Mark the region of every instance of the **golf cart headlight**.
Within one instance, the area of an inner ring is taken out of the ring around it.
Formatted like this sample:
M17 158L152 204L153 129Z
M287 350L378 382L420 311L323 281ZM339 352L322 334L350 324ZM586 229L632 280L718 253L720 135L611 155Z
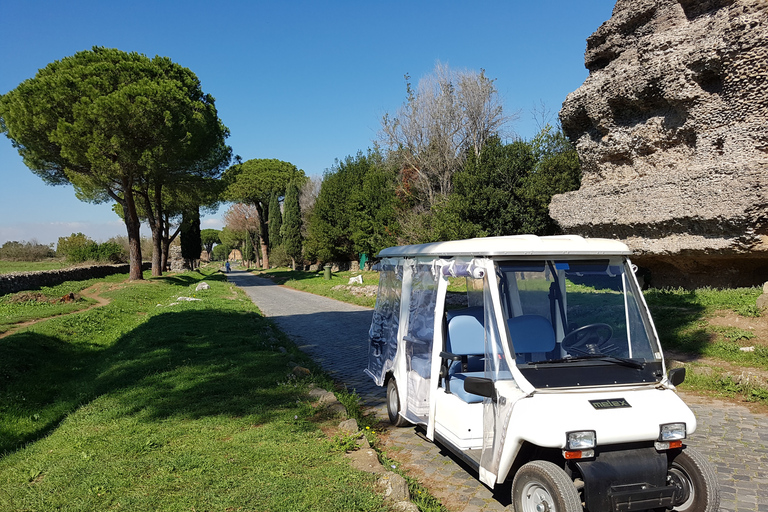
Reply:
M669 424L664 424L660 426L659 442L665 442L682 440L686 438L686 423L671 423Z
M595 431L575 431L566 433L567 438L566 443L566 450L589 450L594 448L596 444L596 435Z

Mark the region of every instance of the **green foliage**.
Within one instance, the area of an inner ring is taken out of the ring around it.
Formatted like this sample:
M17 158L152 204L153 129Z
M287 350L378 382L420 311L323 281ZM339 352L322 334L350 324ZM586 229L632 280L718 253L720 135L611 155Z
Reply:
M232 249L228 246L223 244L217 244L213 249L212 256L212 260L217 261L223 261L227 260L228 256Z
M221 230L220 235L221 243L226 246L230 248L230 250L234 249L238 249L242 248L244 242L247 234L243 231L236 231L226 226Z
M254 261L255 257L254 247L252 242L251 237L246 234L243 244L242 252L243 262L250 262Z
M64 237L59 237L56 250L58 256L67 256L74 250L82 248L90 242L94 242L88 237L80 232L76 233L72 233L70 236Z
M555 132L547 126L532 142L518 140L505 145L496 137L487 141L479 155L469 152L464 168L453 175L453 191L445 200L436 202L432 209L433 221L431 240L439 240L519 234L549 235L557 232L557 227L547 212L552 195L576 189L579 185L580 170L576 153L561 131Z
M185 260L192 261L200 259L202 246L200 226L199 209L195 208L184 212L182 220L180 233L181 239L181 248L182 256Z
M505 145L496 137L486 143L478 156L471 152L468 157L463 169L453 175L453 192L449 197L437 227L439 239L462 238L474 236L495 236L515 234L523 232L527 213L525 204L519 194L519 190L526 176L531 173L535 165L535 159L531 146L523 141L516 141Z
M268 216L269 234L269 248L271 250L278 246L282 243L281 239L282 217L280 206L280 202L277 193L272 193L269 204Z
M288 187L285 195L282 234L282 246L290 259L294 262L301 260L302 256L303 238L301 233L302 225L302 218L300 204L300 191L297 182L291 182Z
M280 196L285 194L288 184L294 181L301 183L306 179L304 172L291 163L273 159L252 159L247 161L233 165L224 174L223 179L226 187L223 196L230 201L244 203L255 206L259 216L261 242L269 245L269 230L268 225L269 203L273 194Z
M78 199L91 202L117 201L123 209L129 239L137 250L131 252L131 278L141 278L138 244L139 230L139 214L136 209L137 197L154 196L155 201L161 201L161 190L187 181L190 176L197 178L217 177L230 160L231 149L223 143L230 133L218 118L213 98L202 91L197 77L189 70L164 57L149 58L144 55L99 47L94 47L50 64L0 98L0 128L17 148L27 167L49 184L73 184ZM161 216L163 211L154 211L155 216Z
M309 220L308 237L305 246L308 259L313 260L331 261L343 259L357 259L357 253L374 254L384 248L396 244L397 223L396 219L395 172L386 168L380 153L370 150L365 154L360 152L354 157L348 156L343 162L339 162L324 175L322 185Z
M105 242L101 244L91 241L87 241L84 245L71 247L67 256L67 261L71 263L96 262L113 263L125 263L127 260L127 256L122 246L114 242Z
M520 195L525 201L528 212L522 231L542 235L555 234L558 230L556 223L549 215L548 211L552 196L575 190L580 187L581 179L581 171L577 153L574 147L561 130L555 130L547 125L530 143L536 159L534 170L526 176L521 188Z
M220 236L220 231L215 229L204 229L200 231L200 235L201 241L206 251L210 256L213 250L213 245L221 243Z
M291 257L288 254L284 246L281 245L274 248L270 254L270 265L278 267L291 267L292 263Z
M54 257L55 253L51 246L39 244L34 240L30 242L6 241L0 249L0 260L19 261L39 261L48 258Z

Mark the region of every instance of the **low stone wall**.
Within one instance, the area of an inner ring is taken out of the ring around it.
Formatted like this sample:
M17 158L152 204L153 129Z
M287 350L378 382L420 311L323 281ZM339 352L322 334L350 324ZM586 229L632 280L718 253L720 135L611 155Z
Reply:
M67 281L73 281L84 280L122 273L129 273L129 264L120 264L118 265L104 265L76 267L58 270L25 272L16 272L0 275L0 295L27 290L37 289L44 286L54 286ZM148 268L149 263L145 263L143 267Z

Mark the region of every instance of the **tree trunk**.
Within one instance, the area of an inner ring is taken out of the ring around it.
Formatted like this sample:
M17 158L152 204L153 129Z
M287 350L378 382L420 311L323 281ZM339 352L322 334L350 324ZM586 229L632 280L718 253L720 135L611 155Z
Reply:
M140 240L140 220L136 209L135 200L130 183L124 183L124 218L126 226L129 245L130 267L129 280L143 280L141 247Z
M153 246L152 263L152 276L157 277L162 276L164 268L162 263L163 247L163 234L164 216L162 210L161 196L162 190L162 185L156 184L154 194L155 201L154 216L154 221L151 226Z
M267 244L263 236L259 233L259 241L261 248L263 265L262 267L269 270L269 260Z

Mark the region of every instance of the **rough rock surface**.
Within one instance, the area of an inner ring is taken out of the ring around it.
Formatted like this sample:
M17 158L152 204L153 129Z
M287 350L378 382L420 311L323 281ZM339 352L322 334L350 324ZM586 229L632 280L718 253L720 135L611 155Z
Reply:
M568 233L624 239L636 253L635 262L652 270L652 284L729 286L761 283L768 278L768 0L617 0L612 17L588 38L584 63L591 73L582 86L567 97L560 113L563 130L576 144L584 172L580 190L553 197L549 213Z

